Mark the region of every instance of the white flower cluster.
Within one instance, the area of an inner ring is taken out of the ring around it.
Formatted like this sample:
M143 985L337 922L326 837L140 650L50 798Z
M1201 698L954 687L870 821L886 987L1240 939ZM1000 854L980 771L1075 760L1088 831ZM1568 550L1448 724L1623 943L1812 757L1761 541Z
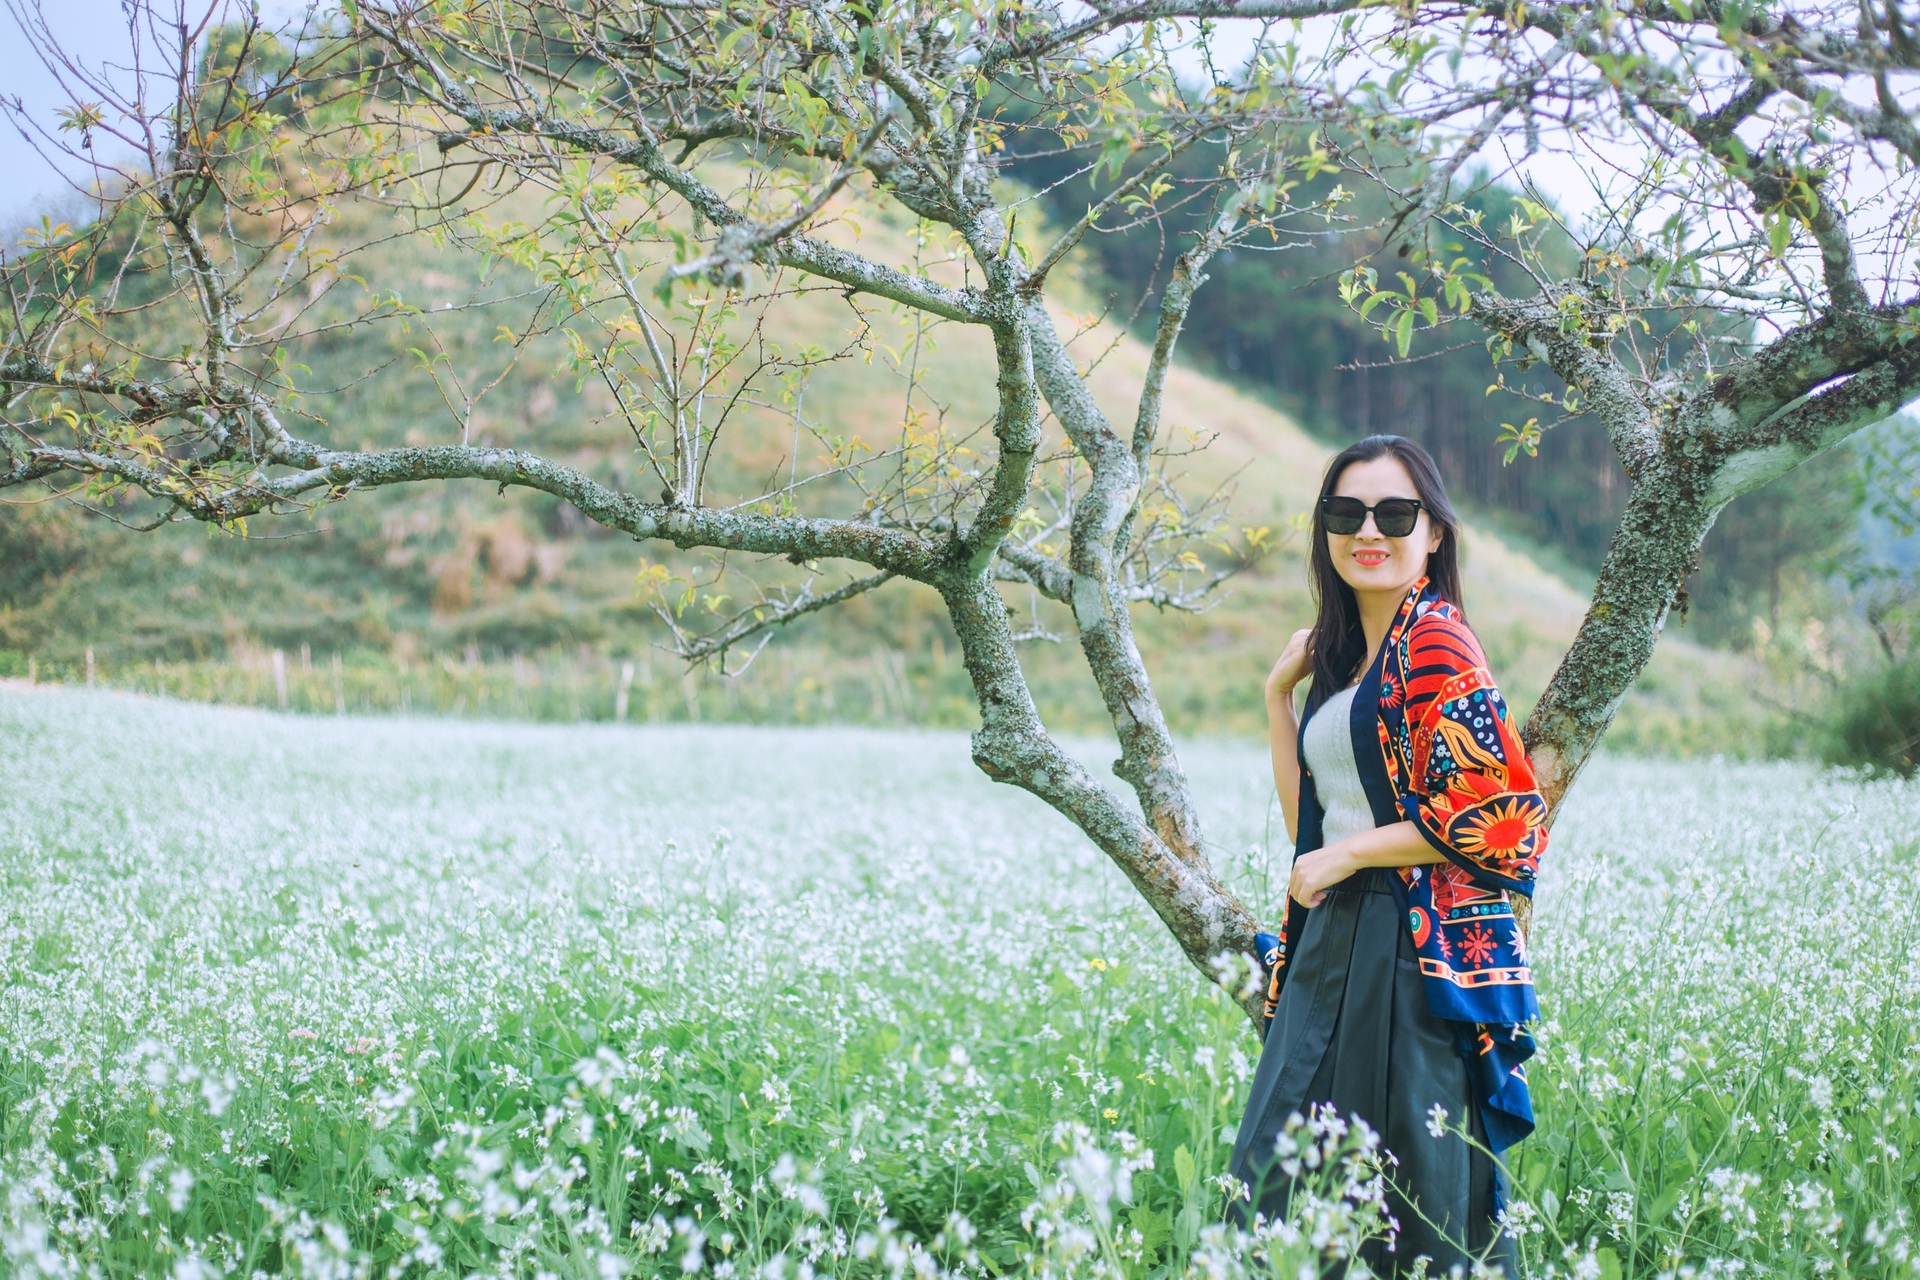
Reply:
M1579 782L1555 828L1538 905L1534 960L1545 1021L1528 1075L1542 1130L1511 1154L1515 1186L1540 1221L1527 1227L1543 1262L1567 1268L1584 1256L1611 1272L1690 1276L1787 1273L1914 1274L1909 1189L1920 1175L1920 905L1910 872L1920 851L1920 780L1872 779L1797 764L1647 763L1600 759Z
M1293 1116L1277 1140L1278 1163L1293 1185L1286 1215L1273 1221L1257 1214L1247 1229L1216 1220L1199 1227L1182 1271L1196 1280L1244 1280L1274 1276L1318 1276L1329 1261L1354 1257L1365 1242L1389 1238L1393 1226L1385 1207L1385 1181L1377 1136L1362 1122L1349 1122L1327 1111L1308 1117ZM1023 1212L1022 1221L1039 1245L1024 1261L1024 1272L1038 1280L1123 1280L1138 1274L1145 1260L1155 1216L1135 1195L1135 1175L1155 1168L1154 1152L1124 1129L1103 1138L1079 1123L1062 1123L1052 1135L1060 1173ZM1224 1177L1200 1185L1227 1197L1244 1192L1232 1179Z

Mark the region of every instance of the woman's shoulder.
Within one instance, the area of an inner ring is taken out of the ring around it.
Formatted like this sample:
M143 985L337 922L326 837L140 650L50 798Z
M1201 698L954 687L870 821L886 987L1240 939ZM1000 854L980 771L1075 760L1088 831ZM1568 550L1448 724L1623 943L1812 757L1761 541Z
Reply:
M1485 667L1486 661L1483 648L1458 607L1443 597L1433 595L1418 602L1406 633L1408 656L1414 667L1438 665L1454 668Z

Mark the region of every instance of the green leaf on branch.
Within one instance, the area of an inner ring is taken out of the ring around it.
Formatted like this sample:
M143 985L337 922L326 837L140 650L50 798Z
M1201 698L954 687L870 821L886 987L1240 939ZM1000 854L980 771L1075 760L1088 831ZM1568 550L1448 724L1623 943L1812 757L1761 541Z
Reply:
M1503 457L1503 465L1511 465L1522 451L1529 457L1537 457L1537 449L1543 434L1537 418L1529 418L1525 423L1518 425L1503 422L1497 442L1506 446Z
M1776 259L1783 258L1790 244L1793 229L1792 220L1784 211L1775 211L1766 217L1766 228L1771 252Z

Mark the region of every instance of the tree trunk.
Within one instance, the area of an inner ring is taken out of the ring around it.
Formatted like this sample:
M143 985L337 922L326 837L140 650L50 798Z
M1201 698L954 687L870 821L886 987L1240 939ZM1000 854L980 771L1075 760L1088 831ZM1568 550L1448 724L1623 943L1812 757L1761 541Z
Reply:
M1700 476L1661 469L1634 481L1622 519L1609 545L1588 610L1575 637L1522 731L1543 797L1554 812L1651 657L1666 616L1697 561L1699 550L1716 513Z
M1215 880L1203 859L1183 859L1145 822L1047 735L1020 668L1008 614L996 584L986 577L960 573L940 586L963 651L963 660L978 697L982 724L972 737L972 758L989 778L1025 789L1065 816L1114 861L1169 930L1191 963L1211 980L1217 980L1213 962L1222 952L1253 956L1258 920L1238 899ZM1235 991L1235 998L1251 1019L1261 1016L1261 993Z

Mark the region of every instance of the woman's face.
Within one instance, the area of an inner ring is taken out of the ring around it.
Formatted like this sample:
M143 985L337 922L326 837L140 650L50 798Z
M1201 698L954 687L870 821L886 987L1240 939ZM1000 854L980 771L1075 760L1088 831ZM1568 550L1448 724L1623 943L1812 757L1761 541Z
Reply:
M1336 572L1359 595L1374 593L1402 596L1426 570L1428 557L1439 545L1444 534L1423 507L1409 536L1393 538L1380 534L1374 514L1369 510L1358 532L1347 535L1326 532L1329 553ZM1391 454L1350 464L1341 472L1332 493L1355 498L1370 507L1387 498L1419 499L1419 492L1404 464Z

